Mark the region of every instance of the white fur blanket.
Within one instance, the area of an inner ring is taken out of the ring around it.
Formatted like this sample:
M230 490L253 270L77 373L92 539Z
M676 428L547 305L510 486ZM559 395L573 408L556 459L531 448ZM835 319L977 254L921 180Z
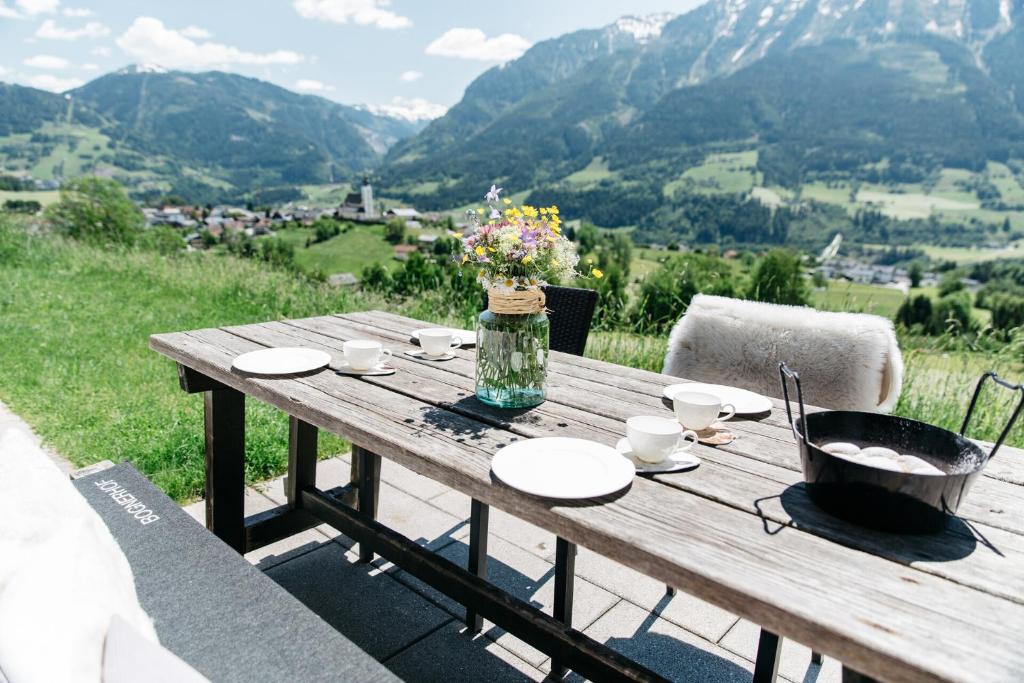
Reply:
M781 397L778 363L783 361L800 374L806 402L811 405L840 410L890 412L896 405L902 385L903 364L892 322L874 315L822 312L809 308L760 303L698 294L670 335L663 373L698 381L741 387L769 396Z

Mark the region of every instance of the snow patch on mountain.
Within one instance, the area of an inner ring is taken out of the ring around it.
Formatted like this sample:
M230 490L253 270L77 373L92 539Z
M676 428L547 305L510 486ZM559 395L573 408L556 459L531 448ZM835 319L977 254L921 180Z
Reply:
M659 37L665 24L674 19L677 15L670 13L658 13L641 17L631 16L622 17L616 21L615 26L619 31L630 34L639 43L644 44Z

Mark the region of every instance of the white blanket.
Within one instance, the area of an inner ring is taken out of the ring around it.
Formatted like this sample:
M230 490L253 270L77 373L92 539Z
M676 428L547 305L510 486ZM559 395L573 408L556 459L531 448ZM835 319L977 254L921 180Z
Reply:
M778 363L783 361L800 374L806 403L812 405L839 410L891 412L898 400L902 385L903 363L892 322L875 315L822 312L810 308L769 304L698 294L671 333L663 373L693 380L742 387L768 396L781 397Z
M159 642L151 622L138 603L131 568L105 524L78 493L68 479L26 435L13 429L0 433L0 670L13 683L27 681L98 682L101 678L103 645L112 616L116 613L149 640Z

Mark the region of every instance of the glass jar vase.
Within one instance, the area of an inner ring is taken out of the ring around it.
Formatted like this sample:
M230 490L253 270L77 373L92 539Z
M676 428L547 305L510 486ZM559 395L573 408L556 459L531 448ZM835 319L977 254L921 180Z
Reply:
M527 408L542 404L546 396L546 375L549 350L549 319L543 308L542 297L539 312L510 314L495 312L489 308L479 315L477 326L476 369L476 396L482 403L501 408Z

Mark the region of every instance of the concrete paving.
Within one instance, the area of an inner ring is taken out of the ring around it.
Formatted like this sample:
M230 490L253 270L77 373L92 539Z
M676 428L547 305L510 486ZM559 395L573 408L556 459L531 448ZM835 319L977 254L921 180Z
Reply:
M247 558L332 625L403 678L412 681L541 681L551 669L548 657L488 622L481 634L468 634L462 623L464 610L456 603L380 558L368 565L359 563L350 539L324 525L248 554ZM577 560L574 626L672 680L750 681L758 636L757 626L703 601L681 593L668 597L662 584L581 547ZM394 530L464 566L468 552L469 498L386 460L382 468L379 519ZM492 509L489 549L489 580L518 597L549 611L553 595L554 536L505 513ZM810 663L810 649L786 640L780 665L780 679L794 683L830 683L841 680L840 663L827 659L822 667ZM246 511L250 514L284 503L283 478L247 490ZM319 462L317 485L324 489L348 483L349 467L347 455ZM201 500L185 509L198 519L204 518Z

